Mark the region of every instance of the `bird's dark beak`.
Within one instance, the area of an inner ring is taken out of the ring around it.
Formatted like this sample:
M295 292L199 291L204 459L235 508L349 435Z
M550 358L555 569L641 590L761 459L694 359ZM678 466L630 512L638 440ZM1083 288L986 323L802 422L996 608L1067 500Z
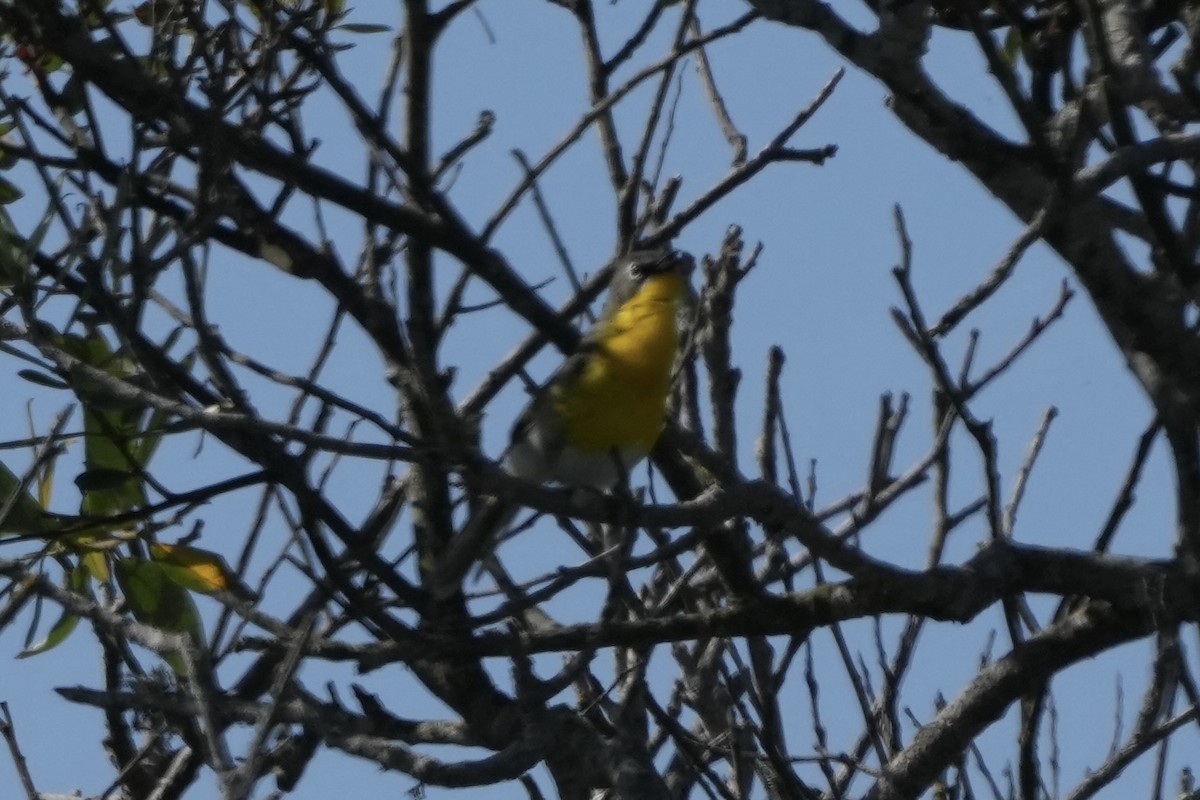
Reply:
M648 271L654 274L664 274L675 270L684 267L684 262L689 261L691 258L681 251L677 250L670 250L659 258L649 267Z

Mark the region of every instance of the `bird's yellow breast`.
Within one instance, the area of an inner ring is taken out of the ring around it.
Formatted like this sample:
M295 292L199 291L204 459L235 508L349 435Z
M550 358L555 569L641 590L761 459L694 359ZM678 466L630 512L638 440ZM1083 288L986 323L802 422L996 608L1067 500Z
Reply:
M558 391L554 401L563 422L566 443L571 447L610 454L613 450L649 452L663 428L665 404L670 384L670 375L678 344L676 321L677 300L683 288L682 277L672 273L649 277L635 295L604 320L591 342L593 347L577 377Z

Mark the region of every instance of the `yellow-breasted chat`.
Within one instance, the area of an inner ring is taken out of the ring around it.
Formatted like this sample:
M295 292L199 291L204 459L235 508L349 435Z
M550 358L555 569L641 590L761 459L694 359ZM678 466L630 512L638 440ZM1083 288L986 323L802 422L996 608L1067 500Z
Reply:
M663 427L665 406L680 338L680 319L693 259L676 251L635 251L617 263L603 311L584 337L579 349L566 359L517 419L502 465L510 474L535 482L610 489L650 452Z
M534 482L609 489L618 484L651 451L665 423L665 407L682 332L681 319L691 311L689 275L695 264L691 256L675 250L657 249L632 251L616 261L605 305L579 346L537 392L517 419L501 464L510 475ZM491 547L490 539L515 515L516 507L498 498L477 510L443 553L428 583L434 594L442 596L456 590L471 564Z

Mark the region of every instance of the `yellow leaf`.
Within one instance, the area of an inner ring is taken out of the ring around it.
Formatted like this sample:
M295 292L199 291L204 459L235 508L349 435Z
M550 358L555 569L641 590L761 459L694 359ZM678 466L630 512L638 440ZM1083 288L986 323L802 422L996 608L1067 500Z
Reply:
M95 551L89 551L82 555L80 560L81 564L94 579L98 582L107 582L110 577L110 572L107 559L103 552Z
M187 589L204 593L221 592L230 592L243 597L251 594L219 554L192 546L151 543L150 547L152 559L162 567L170 579Z

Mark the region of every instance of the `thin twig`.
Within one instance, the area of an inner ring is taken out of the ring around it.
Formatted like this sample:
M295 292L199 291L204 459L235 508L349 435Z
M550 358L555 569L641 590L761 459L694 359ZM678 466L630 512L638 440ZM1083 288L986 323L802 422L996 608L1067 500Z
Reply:
M751 159L735 166L720 180L684 209L677 214L653 237L653 241L669 241L695 219L739 186L748 181L770 164L785 161L799 161L822 164L837 153L837 145L830 145L810 150L797 150L786 147L787 142L829 99L845 73L844 69L838 69L821 89L814 100L797 114L776 136Z
M1093 550L1103 553L1107 551L1125 515L1133 507L1136 488L1140 480L1152 447L1162 429L1162 422L1157 417L1139 438L1137 447L1124 481L1107 518L1097 538Z
M231 798L249 794L258 778L266 752L267 739L277 720L277 714L281 705L287 697L286 689L299 669L314 628L315 616L311 616L299 625L296 633L287 648L268 696L269 700L264 706L250 742L245 749L246 754L241 764L225 779L225 788Z
M28 800L38 800L39 795L28 769L28 765L17 740L15 728L7 701L0 701L0 734L4 739L8 747L16 770Z
M1026 335L1014 345L1012 349L978 379L964 386L965 395L970 398L1014 364L1017 359L1056 321L1062 317L1067 306L1074 296L1074 292L1065 279L1061 284L1059 296L1050 310L1044 317L1035 317Z
M532 168L525 154L520 149L513 149L511 154L521 167L530 181L530 191L535 207L557 255L573 291L577 293L582 292L582 283L553 217L542 193L537 178L533 175ZM589 322L593 320L593 316L586 308L584 312Z
M733 121L723 97L718 89L706 49L702 47L696 51L696 70L701 78L701 83L709 99L710 104L722 132L733 151L732 163L736 165L744 162L747 156L748 144L748 137L739 131ZM701 34L698 19L693 16L690 21L689 31L697 37Z
M1014 484L1012 496L1004 510L1002 528L1005 536L1011 538L1014 529L1017 510L1024 494L1027 483L1035 462L1044 444L1049 427L1058 413L1057 408L1052 406L1045 411L1041 423L1031 443L1025 460L1021 466Z
M556 144L533 166L532 177L537 177L545 171L568 149L575 143L594 122L642 83L661 71L671 69L676 62L685 55L708 44L738 32L762 15L756 11L751 11L725 26L713 30L701 38L689 41L678 50L641 70L617 89L610 92L579 119L568 133ZM480 239L485 242L490 240L501 223L508 217L531 184L528 177L515 186L481 230Z
M1042 207L1014 242L1001 260L987 277L973 290L958 300L929 330L930 334L936 337L942 337L952 329L965 317L993 295L1010 277L1023 256L1032 245L1039 241L1049 216L1049 206Z

